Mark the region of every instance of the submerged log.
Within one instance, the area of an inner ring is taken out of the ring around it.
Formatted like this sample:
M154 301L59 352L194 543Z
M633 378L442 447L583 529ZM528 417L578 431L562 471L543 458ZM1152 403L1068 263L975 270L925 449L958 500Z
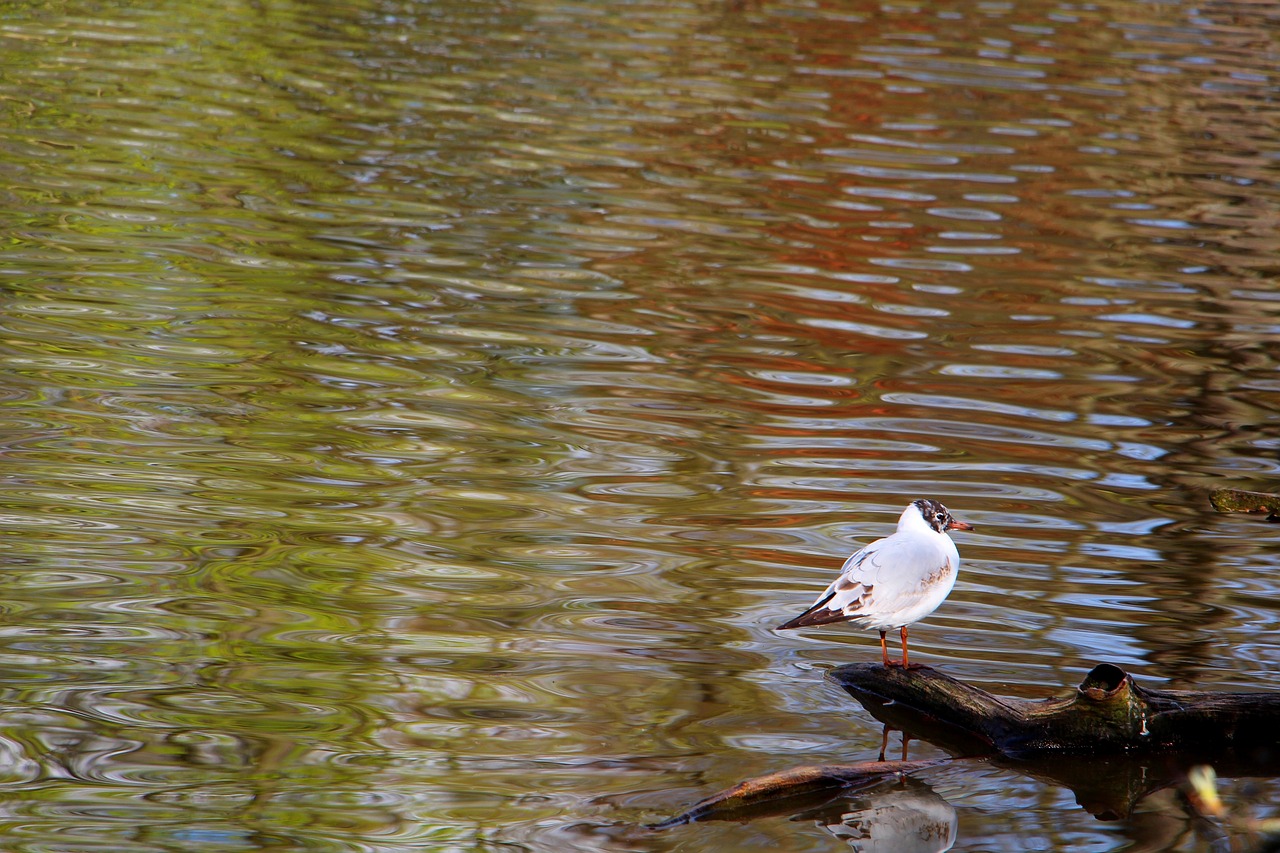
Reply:
M1210 503L1217 512L1270 512L1269 520L1280 519L1280 494L1223 488L1214 490L1210 494Z
M1140 687L1119 666L1103 663L1094 668L1070 697L1037 701L1001 698L928 667L908 669L865 663L840 666L826 676L847 691L880 721L957 753L974 755L995 754L1019 759L1052 752L1098 755L1184 753L1199 760L1233 760L1280 770L1280 693L1220 693L1154 690Z
M746 821L767 816L788 815L819 807L834 799L888 779L942 764L945 760L921 761L871 761L854 764L835 764L802 766L750 779L700 800L680 814L646 828L654 830L663 830L689 823L712 820Z
M1210 764L1222 777L1280 776L1280 692L1235 693L1158 690L1140 687L1118 665L1096 665L1071 696L1038 701L999 697L928 667L905 668L864 663L840 666L826 676L847 691L887 727L930 742L954 755L1005 768L1072 790L1079 804L1100 819L1112 820L1131 814L1136 804L1161 789L1184 784L1189 768ZM955 760L908 761L904 760L806 766L753 778L701 800L678 815L646 828L663 829L706 820L745 821L767 816L820 813L835 807L845 818L849 799L896 778ZM861 833L866 815L858 817Z

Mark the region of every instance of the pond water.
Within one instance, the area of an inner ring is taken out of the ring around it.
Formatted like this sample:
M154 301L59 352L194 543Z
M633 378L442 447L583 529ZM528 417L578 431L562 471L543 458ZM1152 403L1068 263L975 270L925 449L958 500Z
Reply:
M887 532L911 498L936 497L978 529L955 535L965 565L951 599L912 632L912 658L1007 696L1057 696L1104 660L1153 687L1268 689L1280 664L1280 526L1211 511L1206 491L1220 485L1273 491L1280 476L1280 140L1276 4L1244 2L575 2L571 0L134 3L11 3L0 15L0 185L8 222L1 262L4 379L0 538L5 547L0 632L0 846L9 851L789 850L862 849L836 818L705 823L654 833L640 829L743 779L807 764L871 760L880 749L881 727L822 673L879 655L875 634L838 626L779 633L773 627L805 608L851 550ZM1249 849L1247 832L1216 839L1168 798L1103 822L1050 782L978 762L924 770L902 791L953 821L955 851ZM1276 817L1273 781L1224 779L1224 798L1243 817ZM942 758L929 744L913 744L911 758Z

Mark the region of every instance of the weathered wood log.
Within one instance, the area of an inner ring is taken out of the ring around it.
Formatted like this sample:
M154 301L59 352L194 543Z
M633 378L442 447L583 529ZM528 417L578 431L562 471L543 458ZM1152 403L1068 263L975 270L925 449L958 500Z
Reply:
M770 817L821 814L835 805L838 812L847 810L850 798L859 797L888 783L912 778L908 775L961 758L918 761L865 762L860 764L803 766L750 779L704 798L672 818L644 827L650 830L664 830L690 823L719 820L741 822ZM1000 766L1050 785L1070 789L1080 807L1103 820L1117 820L1131 815L1138 803L1157 791L1183 784L1194 762L1179 754L1104 756L1054 753L1016 759L993 755L971 759L978 763ZM1220 759L1218 766L1221 775L1233 777L1259 775L1259 767Z
M1214 509L1220 512L1270 512L1269 520L1280 519L1280 494L1223 488L1211 491L1209 498Z
M689 823L711 820L745 821L768 816L793 814L797 812L819 807L835 798L893 777L944 763L938 760L923 761L872 761L855 764L835 764L803 766L750 779L701 800L676 816L646 828L656 830L662 830Z
M1071 753L1096 755L1186 753L1201 761L1217 758L1280 769L1280 693L1215 693L1142 689L1118 666L1104 663L1094 667L1071 697L1034 701L1000 698L928 667L908 669L863 663L840 666L826 676L846 690L880 721L953 751L968 754L996 754L1017 758L1049 753Z
M930 742L957 756L983 760L1072 790L1081 806L1104 819L1124 817L1145 797L1162 788L1182 784L1190 767L1210 764L1221 776L1280 776L1280 692L1226 693L1157 690L1139 687L1119 666L1104 663L1093 668L1072 696L1036 701L999 697L928 667L905 668L864 663L840 666L826 676L847 691L884 725ZM810 765L750 779L699 801L679 815L647 828L662 829L705 820L746 820L773 815L809 812L887 780L950 761L942 759L927 761L878 761L849 765Z

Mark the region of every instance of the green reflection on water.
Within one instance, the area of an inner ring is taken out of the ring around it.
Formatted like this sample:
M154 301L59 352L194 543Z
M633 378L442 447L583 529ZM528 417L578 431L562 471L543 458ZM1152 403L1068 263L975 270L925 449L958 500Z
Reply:
M610 825L651 820L731 780L879 746L866 718L821 686L820 669L874 649L855 631L782 639L767 629L824 584L845 552L885 532L909 490L981 516L956 595L918 631L923 655L1021 695L1055 688L1100 655L1161 678L1256 683L1275 655L1251 628L1274 617L1267 536L1237 520L1206 519L1185 494L1212 477L1273 477L1275 304L1264 277L1276 245L1237 199L1245 183L1266 208L1268 106L1228 28L1184 7L896 7L867 11L777 5L358 3L335 7L275 2L261 6L11 5L1 25L5 235L0 540L7 546L0 637L8 849L472 849L500 844L535 848L828 849L825 836L776 822L639 841ZM989 772L951 780L970 850L1036 838L1051 846L1115 844L1052 790Z

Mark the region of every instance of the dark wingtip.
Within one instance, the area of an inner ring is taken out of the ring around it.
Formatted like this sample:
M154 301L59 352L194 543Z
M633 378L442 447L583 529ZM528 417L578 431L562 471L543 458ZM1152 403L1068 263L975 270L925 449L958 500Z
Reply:
M774 630L786 630L804 627L810 627L848 621L849 617L839 611L834 611L824 608L818 609L814 608L779 626Z

